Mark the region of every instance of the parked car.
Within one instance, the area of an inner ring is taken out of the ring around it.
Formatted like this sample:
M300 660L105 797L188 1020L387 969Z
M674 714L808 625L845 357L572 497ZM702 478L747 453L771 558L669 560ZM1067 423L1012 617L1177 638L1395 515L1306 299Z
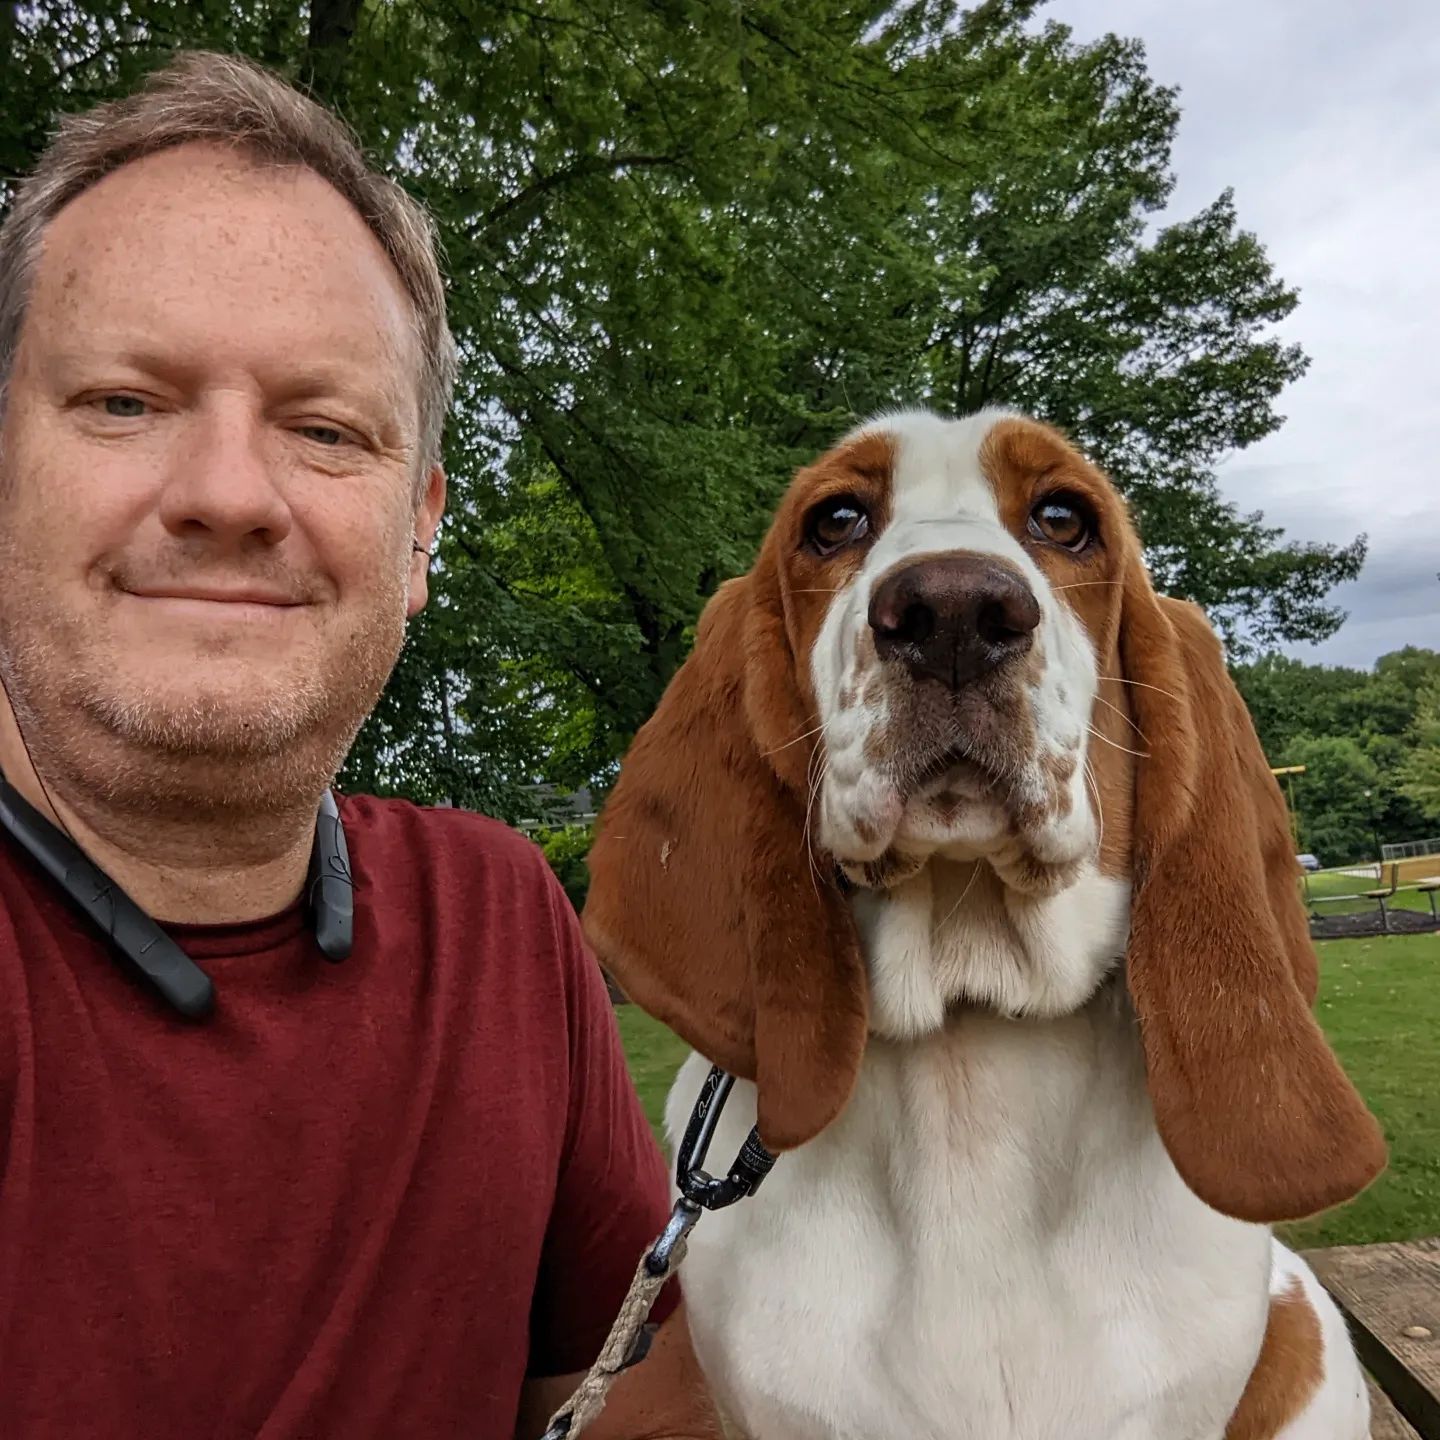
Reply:
M1318 871L1322 868L1318 859L1315 855L1308 853L1303 853L1296 856L1297 861L1302 869L1308 872Z

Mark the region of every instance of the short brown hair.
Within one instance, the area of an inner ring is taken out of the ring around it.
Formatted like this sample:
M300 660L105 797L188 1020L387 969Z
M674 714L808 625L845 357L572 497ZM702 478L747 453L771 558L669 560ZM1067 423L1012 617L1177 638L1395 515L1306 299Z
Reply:
M439 462L444 423L455 381L456 348L448 326L435 227L429 215L398 184L369 166L354 136L338 118L269 71L243 58L192 50L153 73L137 93L64 118L30 176L20 186L0 232L0 408L12 371L45 229L66 204L127 162L190 142L229 144L266 162L307 167L351 203L384 248L411 298L422 363L418 380L423 470Z

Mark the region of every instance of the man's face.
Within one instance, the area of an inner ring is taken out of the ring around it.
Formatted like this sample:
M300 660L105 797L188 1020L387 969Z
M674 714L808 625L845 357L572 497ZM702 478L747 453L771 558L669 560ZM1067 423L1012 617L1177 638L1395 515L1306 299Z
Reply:
M113 762L186 768L198 779L222 759L254 780L282 773L262 762L297 750L336 765L394 666L406 619L426 601L424 559L411 554L416 535L427 545L443 501L443 477L432 472L416 507L418 357L408 296L379 244L347 201L309 170L263 167L212 146L188 145L126 165L68 205L47 229L0 430L0 667L29 737L44 744L115 751Z

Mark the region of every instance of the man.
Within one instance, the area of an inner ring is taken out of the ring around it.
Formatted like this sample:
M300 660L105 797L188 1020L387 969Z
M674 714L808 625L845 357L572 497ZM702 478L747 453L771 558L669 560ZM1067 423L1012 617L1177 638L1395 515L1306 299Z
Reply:
M191 1440L537 1435L597 1353L642 1251L668 1214L663 1167L629 1084L605 990L564 898L533 846L482 817L351 796L339 802L354 880L354 945L341 964L324 963L305 887L322 797L394 664L406 621L426 603L427 560L445 499L439 440L455 367L430 225L398 187L370 171L336 121L268 74L237 60L192 54L155 77L141 94L68 120L16 200L0 238L0 766L26 804L76 843L215 983L214 1011L199 1022L171 1010L12 833L0 835L0 1435ZM613 1440L713 1433L682 1314L677 1311L588 1434Z

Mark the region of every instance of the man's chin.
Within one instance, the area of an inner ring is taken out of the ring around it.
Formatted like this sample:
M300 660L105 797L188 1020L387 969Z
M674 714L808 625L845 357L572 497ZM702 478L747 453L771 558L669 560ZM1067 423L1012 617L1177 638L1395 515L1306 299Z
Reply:
M129 809L175 811L201 805L279 810L310 804L337 772L394 664L404 633L391 619L319 644L275 645L268 657L249 654L249 641L225 652L201 656L159 634L126 648L112 634L74 633L68 649L11 636L6 677L22 733L36 760L63 787L67 784Z
M84 707L95 721L114 738L139 750L162 753L178 758L198 756L235 759L277 753L295 744L299 739L333 723L321 695L292 689L269 693L254 686L243 688L209 684L202 693L184 687L105 691L88 696Z

